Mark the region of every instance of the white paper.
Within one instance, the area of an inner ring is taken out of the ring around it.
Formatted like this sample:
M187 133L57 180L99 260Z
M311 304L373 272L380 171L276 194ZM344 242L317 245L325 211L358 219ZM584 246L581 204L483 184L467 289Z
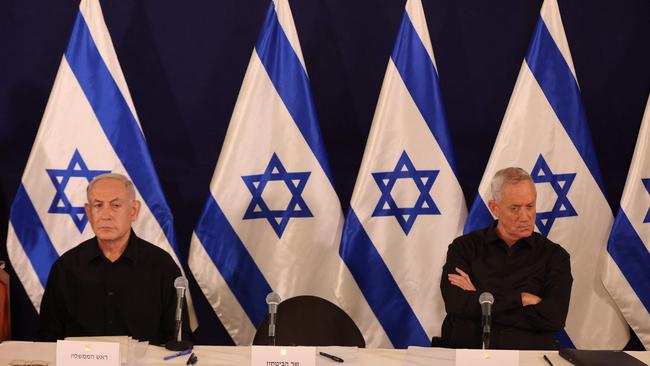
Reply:
M428 366L432 365L441 366L455 366L455 361L456 353L454 349L423 347L422 347L411 346L407 349L407 353L403 365L406 366Z
M456 366L519 366L519 351L511 350L481 350L459 349L456 352Z
M120 343L111 342L76 341L64 340L57 341L56 356L56 362L57 366L120 366Z
M315 366L316 347L293 347L271 346L251 346L251 366Z

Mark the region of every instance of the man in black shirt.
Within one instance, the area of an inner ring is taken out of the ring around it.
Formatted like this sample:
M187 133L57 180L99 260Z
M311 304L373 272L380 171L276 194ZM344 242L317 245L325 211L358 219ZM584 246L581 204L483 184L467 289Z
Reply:
M555 333L563 329L568 310L572 282L569 255L561 246L534 232L536 209L536 190L531 178L525 171L519 168L506 168L496 173L491 185L493 199L487 204L497 220L490 226L456 238L449 247L441 281L441 289L447 314L442 327L442 342L444 346L455 348L480 348L482 344L481 309L478 299L481 293L485 291L492 293L495 299L492 308L491 348L514 349L556 349Z
M92 228L96 236L68 251L55 262L51 270L41 304L39 338L48 342L71 336L130 335L136 339L161 344L174 338L176 293L173 280L180 275L180 270L169 254L162 249L137 237L130 227L137 217L141 203L136 200L133 184L125 176L117 174L105 174L96 177L89 185L87 190L88 200L85 209Z

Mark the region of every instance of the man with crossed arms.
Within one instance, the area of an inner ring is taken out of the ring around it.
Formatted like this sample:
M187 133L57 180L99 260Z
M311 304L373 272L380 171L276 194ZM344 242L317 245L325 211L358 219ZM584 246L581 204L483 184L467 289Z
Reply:
M491 226L456 238L449 247L441 281L441 289L447 314L442 326L442 346L454 348L480 348L482 344L481 307L478 300L481 292L491 292L494 297L490 343L490 348L513 349L557 349L556 333L564 328L569 304L572 282L569 254L560 246L534 231L536 212L536 190L530 175L522 169L512 167L497 171L491 184L492 199L487 203L496 220Z

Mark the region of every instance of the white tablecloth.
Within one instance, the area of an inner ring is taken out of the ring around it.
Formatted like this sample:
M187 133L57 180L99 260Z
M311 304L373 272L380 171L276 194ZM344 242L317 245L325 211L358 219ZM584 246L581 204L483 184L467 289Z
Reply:
M318 347L318 350L339 356L345 360L344 366L411 366L403 364L406 359L412 362L411 365L431 365L433 360L430 356L432 352L438 355L436 365L445 365L453 366L453 350L439 349L435 353L431 349L413 348L406 350L380 349L362 349L338 347ZM8 365L13 360L40 360L45 361L51 366L55 365L56 343L8 341L0 344L0 365ZM250 347L210 346L195 346L193 351L199 357L196 366L207 365L248 365L250 361ZM520 351L520 366L549 366L542 358L545 353L555 366L571 366L568 362L561 358L556 351ZM167 361L163 361L163 357L172 353L164 348L155 346L148 346L144 364L150 366L185 365L188 356L183 356ZM650 352L627 352L645 363L650 364ZM317 366L342 365L322 357L317 357Z

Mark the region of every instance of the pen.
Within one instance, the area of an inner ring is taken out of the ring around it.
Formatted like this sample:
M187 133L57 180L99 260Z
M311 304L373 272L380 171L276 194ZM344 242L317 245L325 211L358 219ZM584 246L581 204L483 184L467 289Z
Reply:
M553 364L550 360L546 355L543 355L544 360L551 366L555 366Z
M345 361L341 358L324 352L319 352L319 356L320 355L324 357L328 358L336 362L337 362L341 363Z
M168 360L181 356L189 354L193 351L192 350L190 347L190 349L184 350L164 357L163 360Z
M188 359L186 365L193 365L198 362L198 358L193 352Z

